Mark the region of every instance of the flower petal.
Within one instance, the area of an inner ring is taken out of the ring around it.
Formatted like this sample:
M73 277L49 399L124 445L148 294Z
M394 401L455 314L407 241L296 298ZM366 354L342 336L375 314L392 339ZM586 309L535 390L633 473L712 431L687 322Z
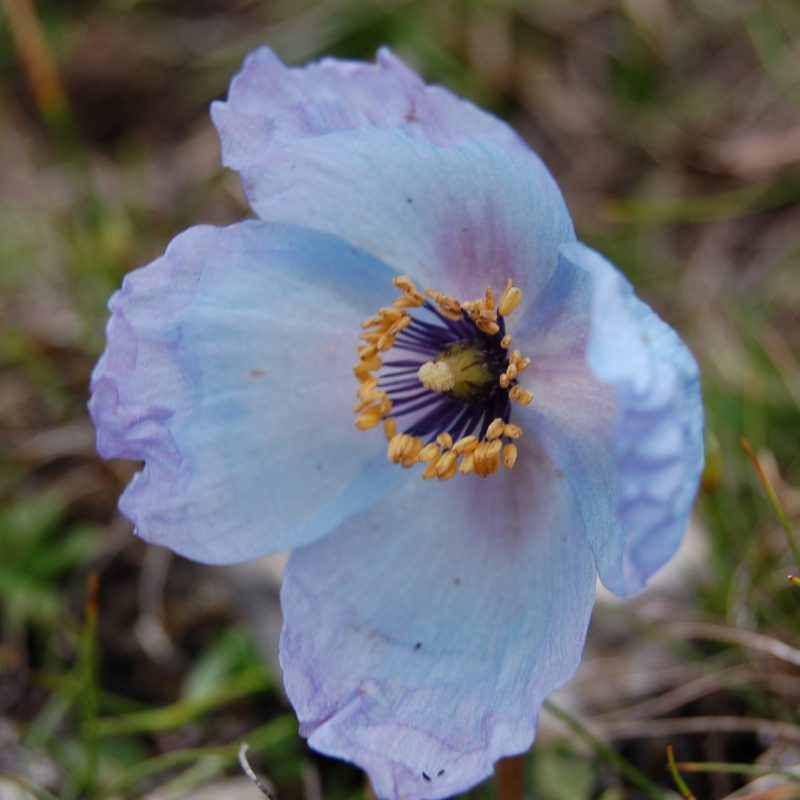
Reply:
M146 461L119 501L141 536L202 562L230 562L308 543L377 498L398 479L371 437L354 429L352 408L356 383L351 371L362 320L383 302L393 274L384 264L334 238L311 231L253 221L224 228L196 227L175 238L162 258L130 274L111 301L107 348L93 373L90 409L97 428L98 448L102 456Z
M528 407L514 409L514 420L524 428L526 439L531 438L545 451L570 485L585 528L593 542L622 539L618 510L618 480L613 441L617 409L617 403L612 389L599 381L588 365L586 356L591 322L592 283L590 274L562 258L547 284L514 333L514 344L533 360L530 367L519 376L520 383L534 395L534 400ZM607 575L601 571L601 577L605 582Z
M566 265L583 272L574 276L574 291L563 312L579 319L581 306L586 309L586 363L594 381L566 351L549 405L546 391L540 411L553 427L542 421L538 430L544 446L575 486L603 584L621 596L641 590L647 579L671 557L679 545L694 500L703 463L703 416L697 363L676 333L633 293L631 285L607 260L580 242L561 247Z
M376 64L326 58L303 67L286 67L268 47L262 47L248 56L240 72L232 81L227 101L212 104L212 116L220 134L224 165L243 171L262 162L287 142L363 127L394 128L402 127L436 144L449 144L465 138L486 138L523 151L526 146L508 125L441 87L425 85L418 75L386 48L379 50Z
M444 148L410 138L401 131L371 129L332 134L286 148L248 175L252 181L249 194L254 209L264 219L302 225L335 234L427 285L468 300L482 295L488 284L500 289L510 277L524 291L523 300L513 318L520 318L557 265L559 244L575 240L571 221L557 186L541 162L530 153L521 155L488 141L466 141Z
M445 483L413 480L324 539L292 554L284 579L282 602L285 622L281 653L287 691L301 722L301 731L316 750L357 763L369 773L378 798L439 798L462 792L489 774L496 759L528 749L543 699L572 675L578 664L594 597L595 574L591 552L567 483L541 453L526 445L512 472L502 472L485 480L469 474Z

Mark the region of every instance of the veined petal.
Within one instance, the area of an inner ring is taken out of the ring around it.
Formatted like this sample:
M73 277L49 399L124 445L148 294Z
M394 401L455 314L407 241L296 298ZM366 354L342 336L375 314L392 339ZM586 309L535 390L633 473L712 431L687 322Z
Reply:
M633 293L631 285L607 260L581 243L562 246L564 260L587 275L591 292L576 291L573 304L584 304L588 315L586 363L598 386L578 368L570 371L570 359L565 357L561 380L564 408L571 408L566 396L572 394L572 425L565 420L560 457L552 456L574 483L584 481L583 495L577 490L601 578L608 588L621 595L640 591L649 577L671 557L679 545L694 500L703 463L703 416L697 363L676 333ZM574 386L563 385L568 376L574 375Z
M354 380L351 369L360 321L382 303L393 273L382 263L335 238L312 231L252 221L225 228L196 227L175 238L162 258L130 274L111 301L107 349L93 372L90 408L97 430L98 451L105 457L145 461L121 498L120 506L142 537L200 561L222 564L308 543L381 496L399 477L375 450L374 441L353 428Z
M240 72L232 81L227 101L212 104L212 116L220 134L224 165L244 172L264 161L285 144L299 140L362 127L405 128L410 134L437 144L450 144L465 138L487 138L521 151L527 148L513 130L503 122L441 87L425 85L418 75L386 48L380 50L375 64L327 58L302 67L288 67L266 46L248 55Z
M595 573L591 551L567 483L543 454L526 444L514 470L484 481L471 474L444 483L413 480L324 539L292 554L284 579L282 657L287 691L301 722L301 731L316 750L354 762L367 771L379 798L440 798L461 792L489 774L494 760L529 748L543 699L572 675L578 664L594 596Z
M245 178L253 208L264 219L302 225L336 234L421 282L467 300L481 296L488 284L500 289L510 277L523 290L523 301L512 320L522 316L557 266L559 244L574 240L574 231L561 194L547 170L533 154L518 154L489 141L464 141L446 148L410 138L400 130L359 129L304 141L298 148L288 146Z

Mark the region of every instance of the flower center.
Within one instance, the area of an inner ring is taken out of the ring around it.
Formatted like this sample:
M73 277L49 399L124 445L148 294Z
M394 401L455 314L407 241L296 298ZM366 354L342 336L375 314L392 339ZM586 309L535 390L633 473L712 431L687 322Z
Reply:
M432 361L425 362L416 374L421 384L431 391L445 393L454 399L464 403L474 404L489 398L498 383L499 377L502 372L502 360L505 356L494 352L492 348L487 349L472 341L460 340L449 345Z
M517 377L531 362L517 350L510 350L511 336L505 333L505 318L514 311L521 298L521 291L509 280L497 304L491 286L479 300L463 302L428 288L423 296L410 279L402 275L393 281L401 293L392 306L384 307L362 323L364 343L358 349L359 361L353 368L359 382L356 427L366 431L383 422L390 460L405 467L424 462L423 478L449 479L457 473L473 472L484 477L498 470L501 462L510 470L518 457L514 440L522 436L522 429L510 422L512 401L526 406L534 396L517 383ZM384 357L392 350L398 357ZM405 429L398 434L398 423Z

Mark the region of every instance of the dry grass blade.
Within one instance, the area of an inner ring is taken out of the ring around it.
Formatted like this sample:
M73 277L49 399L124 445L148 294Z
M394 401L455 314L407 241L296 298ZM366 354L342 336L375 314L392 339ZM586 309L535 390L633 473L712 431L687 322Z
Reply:
M251 767L247 758L247 753L250 746L246 743L242 743L239 749L238 758L241 767L245 774L265 796L272 800L277 800L273 789L267 785L265 781L259 777Z
M749 649L759 651L796 666L800 666L800 649L791 646L781 641L765 635L709 623L688 621L671 624L668 628L671 634L680 637L705 639L713 641L730 643Z

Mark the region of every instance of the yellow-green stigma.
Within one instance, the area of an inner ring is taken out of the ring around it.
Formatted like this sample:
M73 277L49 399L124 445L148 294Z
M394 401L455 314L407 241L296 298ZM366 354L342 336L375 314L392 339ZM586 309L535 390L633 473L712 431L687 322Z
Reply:
M501 372L498 365L492 364L491 354L472 341L460 341L452 344L445 349L432 361L427 362L420 367L417 377L424 387L432 391L446 394L456 400L466 403L474 402L494 390Z

